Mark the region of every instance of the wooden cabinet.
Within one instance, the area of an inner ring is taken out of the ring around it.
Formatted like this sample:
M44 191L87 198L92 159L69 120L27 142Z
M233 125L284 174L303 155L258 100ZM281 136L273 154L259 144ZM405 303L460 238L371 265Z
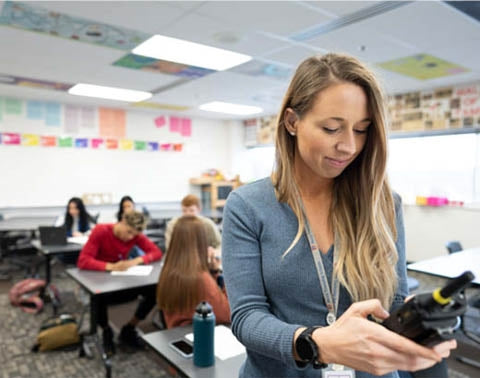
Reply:
M227 198L229 193L240 185L238 175L235 180L229 181L225 181L217 180L211 177L207 177L191 178L189 182L192 185L196 185L201 187L201 199L203 208L208 208L215 209L224 207Z

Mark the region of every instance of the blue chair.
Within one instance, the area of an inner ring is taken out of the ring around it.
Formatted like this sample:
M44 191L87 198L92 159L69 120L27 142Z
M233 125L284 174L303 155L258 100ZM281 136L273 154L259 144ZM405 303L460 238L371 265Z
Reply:
M461 251L463 250L463 248L460 242L455 240L453 241L448 241L445 245L449 253L449 254Z

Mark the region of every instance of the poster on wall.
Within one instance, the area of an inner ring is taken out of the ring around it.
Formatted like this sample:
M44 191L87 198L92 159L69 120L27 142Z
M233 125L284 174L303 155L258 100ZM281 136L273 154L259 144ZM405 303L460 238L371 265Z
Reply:
M80 109L80 126L85 129L94 129L96 125L95 114L95 108L90 106L81 106Z
M111 137L120 139L125 138L126 134L126 115L125 110L101 107L98 109L99 119L99 137Z
M12 98L8 97L4 98L4 106L5 114L12 115L21 115L23 110L23 102L20 100Z
M61 124L61 105L58 103L51 102L47 102L46 104L45 102L45 124L48 126L60 126Z
M64 110L64 130L67 134L71 134L75 135L79 133L79 128L80 124L79 117L79 109L77 106L71 105L65 105Z
M33 120L43 120L45 116L45 110L44 103L39 101L28 100L26 108L27 118Z
M397 132L447 130L450 129L461 129L476 128L480 127L480 83L474 83L470 84L434 89L426 91L397 94L393 96L389 99L388 107L391 120L391 130Z

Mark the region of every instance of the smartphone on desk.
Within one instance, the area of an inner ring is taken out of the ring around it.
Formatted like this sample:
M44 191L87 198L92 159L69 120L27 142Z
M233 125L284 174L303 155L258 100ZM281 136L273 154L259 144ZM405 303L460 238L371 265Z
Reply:
M168 344L176 351L181 355L186 358L191 358L193 355L193 346L189 343L186 341L182 339L178 340L172 341Z

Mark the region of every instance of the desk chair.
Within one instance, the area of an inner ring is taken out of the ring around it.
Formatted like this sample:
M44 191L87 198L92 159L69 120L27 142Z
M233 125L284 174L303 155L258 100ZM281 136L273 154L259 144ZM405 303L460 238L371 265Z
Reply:
M95 213L97 214L93 215L88 214L89 221L94 224L96 225L98 222L98 218L99 220L100 213Z
M43 262L43 259L37 257L36 249L31 245L32 235L28 232L12 231L0 235L0 260L2 260L6 263L5 266L0 269L0 279L10 279L10 273L14 271L24 270L23 277L34 277L38 276L38 271Z
M451 241L448 241L445 245L449 253L449 254L461 251L463 250L463 248L460 242L455 240Z

